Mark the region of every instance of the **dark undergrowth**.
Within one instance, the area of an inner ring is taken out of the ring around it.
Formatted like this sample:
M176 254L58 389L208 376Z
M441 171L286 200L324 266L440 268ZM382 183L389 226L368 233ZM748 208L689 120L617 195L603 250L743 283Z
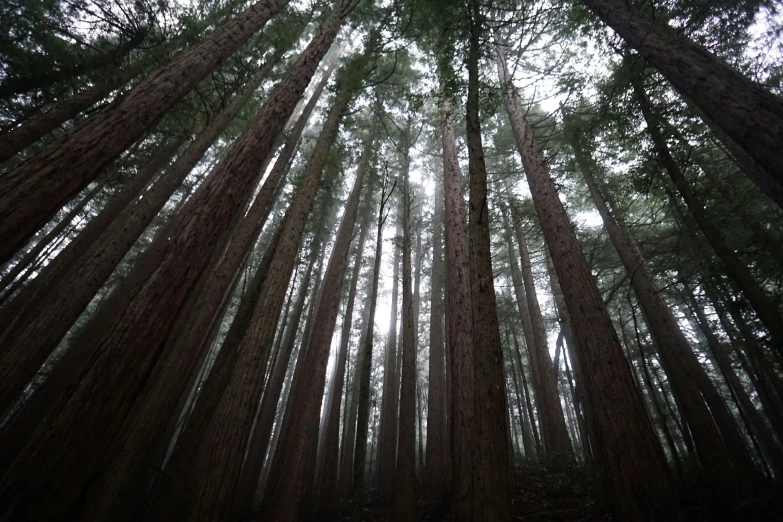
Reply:
M597 470L583 464L525 460L515 464L515 481L512 503L514 520L528 522L599 522L616 520L610 515L610 507L604 497L601 477ZM728 512L712 499L701 478L693 477L678 479L677 484L686 521L720 522L725 521L748 522L770 522L783 520L783 489L779 486L766 486L755 491L754 497L732 513ZM450 521L450 502L448 496L433 501L420 498L418 505L418 520L425 522ZM366 522L408 522L395 520L392 507L379 505L371 491L369 502L364 506L362 520ZM347 506L334 517L319 517L316 522L343 522L349 520L349 507Z

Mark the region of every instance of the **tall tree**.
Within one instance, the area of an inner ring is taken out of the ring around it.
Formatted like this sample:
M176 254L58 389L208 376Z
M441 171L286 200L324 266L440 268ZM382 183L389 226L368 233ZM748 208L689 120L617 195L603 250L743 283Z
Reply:
M706 122L720 131L719 138L737 146L759 164L760 170L746 172L761 190L783 207L783 156L778 148L783 127L783 100L746 77L700 45L684 36L675 28L660 20L655 20L621 0L582 0L585 5L616 32L658 70L688 100L693 103L703 112Z
M610 318L550 174L543 152L523 111L507 70L502 47L498 47L498 69L505 108L508 113L536 210L564 296L578 346L580 370L585 379L589 411L597 434L595 451L605 473L614 508L621 517L631 520L668 520L680 518L680 509L663 452L656 438ZM624 422L615 422L620 415Z
M200 81L268 22L289 0L261 0L227 23L202 42L176 57L168 64L137 85L117 103L87 120L78 131L57 142L4 176L0 184L0 261L5 261L74 194L96 178L101 171L164 116L168 110Z

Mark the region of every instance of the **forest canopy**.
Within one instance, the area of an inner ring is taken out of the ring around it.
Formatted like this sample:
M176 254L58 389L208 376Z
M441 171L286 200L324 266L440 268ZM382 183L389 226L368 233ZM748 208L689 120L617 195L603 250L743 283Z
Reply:
M776 0L95 0L7 0L0 4L0 519L12 521L396 521L773 520L783 516L783 58L783 6Z

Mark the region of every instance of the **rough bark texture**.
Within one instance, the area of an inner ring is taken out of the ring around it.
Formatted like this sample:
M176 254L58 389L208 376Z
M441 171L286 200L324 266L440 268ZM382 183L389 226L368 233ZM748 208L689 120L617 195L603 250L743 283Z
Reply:
M450 408L451 464L452 470L451 517L457 522L471 522L475 520L473 516L474 448L476 434L474 373L473 368L473 328L469 270L468 240L465 211L450 100L443 100L441 110L441 126L443 153L445 213L445 255L447 270L446 294L449 312L446 316L447 338L447 350L450 354L451 378L457 385L451 386Z
M250 327L238 350L239 354L236 366L213 420L214 431L207 445L205 461L190 520L209 520L229 517L233 508L235 487L239 478L246 440L251 430L258 399L263 386L263 378L287 287L295 262L302 233L318 187L326 157L337 133L341 114L348 102L351 92L344 88L339 91L327 117L302 181L287 212L285 230L272 262L269 275L259 298ZM317 54L307 60L313 68L310 75L331 44L346 15L339 5L317 32L310 46Z
M169 237L161 240L162 260L149 276L138 283L127 306L106 318L100 328L95 329L96 356L71 395L62 399L55 415L49 416L39 427L0 484L0 496L7 499L8 511L17 513L22 517L51 510L53 520L66 514L68 505L78 497L81 487L104 456L99 447L105 447L144 389L148 377L159 357L166 330L174 321L216 248L225 229L242 209L238 204L248 192L262 165L270 153L274 142L304 92L319 62L330 46L342 22L342 13L339 8L319 29L310 44L262 108L258 116L184 207ZM20 501L30 494L47 490L56 489L58 501L36 506ZM39 468L42 463L49 473L41 474ZM7 493L20 500L12 503ZM78 466L68 462L79 460Z
M783 316L772 298L754 277L747 265L725 242L707 211L696 197L683 172L671 154L659 126L659 120L644 90L641 79L637 79L633 86L635 95L641 107L648 131L655 147L655 151L689 210L694 220L725 267L728 275L735 281L745 297L756 312L759 319L771 335L774 350L783 355Z
M663 452L657 440L610 318L550 174L542 151L525 117L507 73L503 57L499 52L499 76L504 89L504 99L535 206L572 321L579 352L580 371L585 378L585 389L596 434L594 451L605 472L614 509L621 520L635 521L680 519L680 510Z
M736 502L736 496L743 494L742 489L736 486L742 482L734 461L744 455L732 456L718 429L718 408L726 408L718 396L711 413L706 404L707 392L704 386L698 386L700 376L706 377L693 355L692 349L663 298L637 244L611 211L599 187L593 162L576 137L573 120L566 111L565 121L571 145L593 201L597 208L612 241L627 272L631 278L631 284L642 308L646 322L654 339L664 367L683 414L693 437L700 460L710 483L715 487L719 499L729 504ZM733 451L743 453L744 444L736 429L736 424L729 416L727 430L735 434ZM707 377L705 386L713 387ZM753 464L748 462L747 466L752 470Z
M448 488L447 463L450 457L447 444L449 433L447 425L445 358L443 328L443 293L444 271L442 236L443 209L442 204L442 183L436 182L433 222L431 288L431 299L429 329L430 336L429 357L429 377L428 390L426 463L424 474L424 483L427 496L433 500L439 499Z
M510 486L513 480L509 455L507 400L504 383L503 359L492 266L486 166L484 160L479 109L479 60L483 22L478 1L472 0L469 5L471 20L470 43L468 54L467 136L470 184L469 209L470 283L473 316L473 351L477 428L474 476L474 520L492 520L500 522L511 520Z
M141 189L130 185L114 198L56 258L39 275L33 285L13 301L13 308L19 311L17 315L28 321L38 316L40 312L22 312L32 301L52 307L55 302L58 306L44 315L54 318L63 313L72 314L79 305L74 304L76 295L93 295L125 254L164 206L209 148L231 122L252 96L260 83L269 74L283 53L275 53L260 69L238 94L234 96L178 157L176 161L158 178L140 200L137 196ZM81 276L75 289L65 289L60 294L70 300L68 304L43 297L63 286L50 284L54 281L77 273ZM103 238L107 238L108 245L99 248L96 244ZM0 322L4 319L8 309L0 309ZM80 272L70 272L77 264L85 269ZM41 343L41 334L37 334L37 344ZM16 329L21 328L21 323L12 325ZM138 174L131 183L137 185Z
M116 159L121 153L161 119L166 112L201 80L242 45L290 0L261 0L224 25L203 42L182 53L168 64L137 85L118 102L87 120L78 131L53 144L36 156L4 175L0 183L0 261L6 260L76 192L95 179L105 166Z
M341 339L332 377L322 427L323 444L320 450L323 459L320 465L320 477L318 481L320 485L320 505L327 511L331 511L338 506L337 486L338 474L340 406L345 381L346 365L354 305L360 270L362 265L364 246L367 230L370 224L369 206L367 206L361 224L356 246L357 252L351 279L351 284L345 309ZM372 155L376 123L373 119L367 136L357 169L354 191L358 192L362 189ZM346 205L346 212L359 201L353 201L353 192Z
M296 522L301 504L306 501L302 494L312 486L305 483L314 479L313 470L307 467L310 460L315 458L313 445L317 445L317 436L328 358L340 301L340 292L347 267L354 226L357 216L362 188L367 169L360 169L346 204L323 281L320 298L313 321L312 336L304 359L301 386L294 388L292 399L296 407L290 410L291 420L287 428L282 431L276 452L280 452L280 456L270 474L270 487L267 497L266 509L271 520ZM349 99L360 86L360 82L346 81L338 98L345 108Z
M409 174L409 144L410 120L402 140L403 158L402 174L403 180L402 209L402 299L401 330L402 334L400 376L399 426L397 441L398 459L397 457L394 496L394 512L397 520L412 520L415 514L416 450L416 358L415 307L413 297L412 278L411 211L412 197L410 193Z
M722 133L756 161L763 170L763 175L752 179L766 194L780 193L783 183L783 154L779 145L783 137L783 100L734 69L704 48L682 35L680 31L660 21L654 21L622 0L583 0L584 4L613 29L632 47L654 66L689 100L693 102ZM778 204L783 205L779 198Z
M6 329L0 341L0 350L4 353L0 359L0 410L9 405L56 347L101 287L130 247L132 242L121 243L121 238L102 235L127 205L135 199L177 152L181 140L174 140L162 147L138 173L120 191L62 252L56 257L30 286L12 302L6 310L10 315L18 305L16 318ZM109 258L114 262L92 263L94 251L112 250L113 255Z
M0 164L12 157L56 129L62 124L78 115L104 98L113 90L123 85L132 77L133 73L125 74L105 85L100 85L75 93L68 98L40 114L25 121L16 127L0 136Z
M400 243L401 229L398 221L394 240L395 244L392 281L390 323L387 340L383 377L382 396L380 410L378 450L379 455L378 466L379 495L382 503L387 504L393 500L397 450L397 438L399 389L397 325L401 247Z

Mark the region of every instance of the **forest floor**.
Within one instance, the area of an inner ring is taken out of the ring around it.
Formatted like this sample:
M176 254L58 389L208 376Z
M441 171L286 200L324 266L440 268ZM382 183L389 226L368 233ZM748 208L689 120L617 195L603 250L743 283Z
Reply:
M601 480L596 471L587 467L570 464L561 465L537 462L522 462L515 466L516 478L512 501L514 521L530 522L607 522L613 520L603 496ZM706 488L698 481L682 481L678 484L687 521L717 522L726 520L725 516L715 510L710 504ZM783 491L779 488L772 488L763 492L757 492L758 498L739 515L728 518L739 522L762 522L783 520ZM449 500L444 498L432 504L420 500L418 507L418 519L423 522L449 521ZM396 522L392 508L371 502L363 510L363 522ZM329 522L341 522L348 520L347 509Z

